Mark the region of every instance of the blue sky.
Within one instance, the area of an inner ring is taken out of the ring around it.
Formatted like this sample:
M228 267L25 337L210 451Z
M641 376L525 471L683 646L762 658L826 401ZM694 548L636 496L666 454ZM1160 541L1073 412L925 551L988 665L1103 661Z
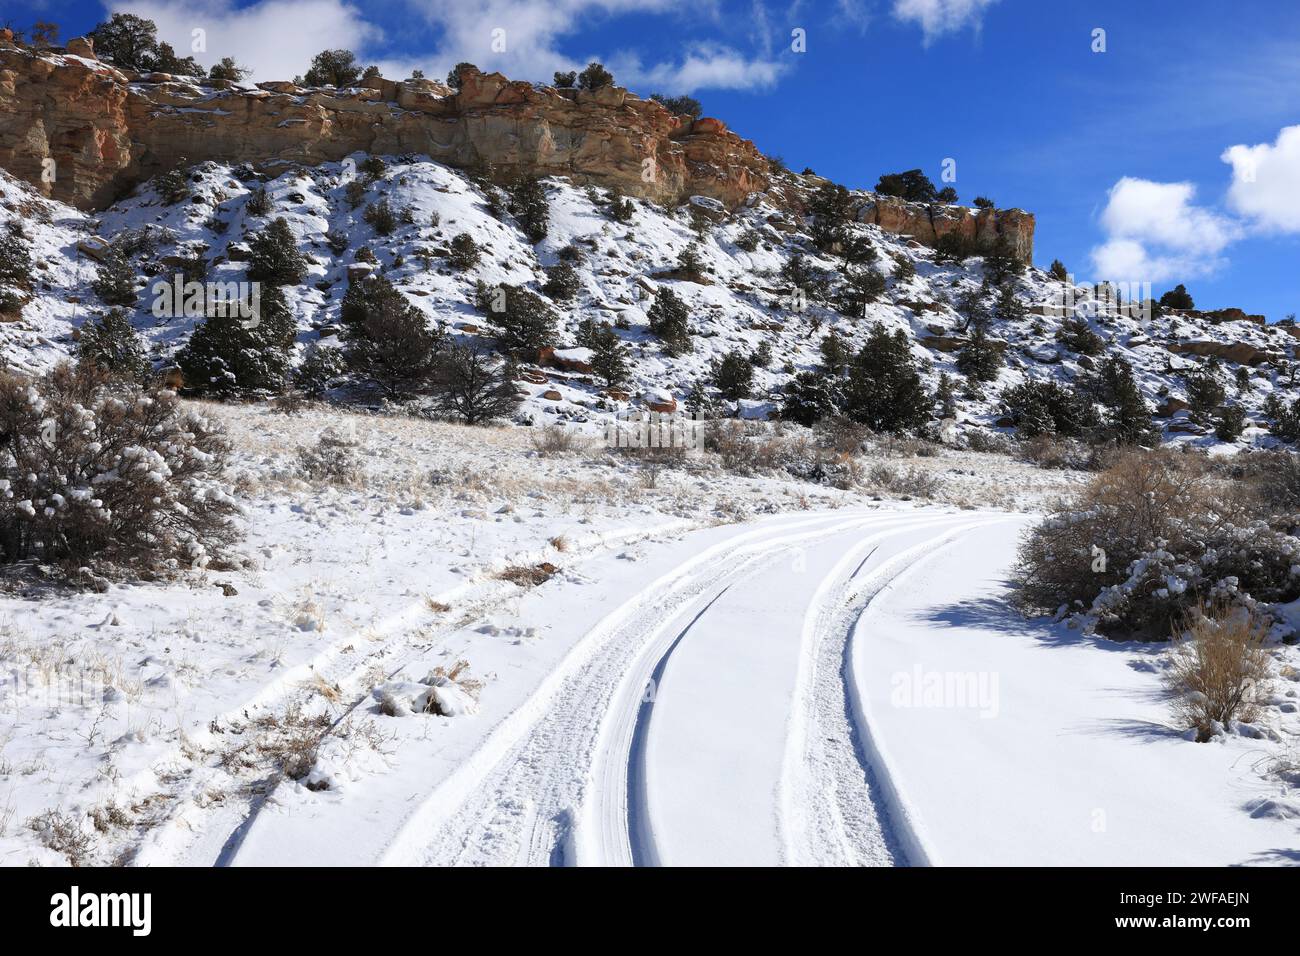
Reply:
M1300 5L1271 0L1142 0L803 0L792 5L771 0L481 0L395 0L354 5L340 0L149 0L109 6L150 16L183 53L194 28L206 29L205 63L229 54L257 69L253 80L287 78L304 70L313 51L347 45L394 77L418 66L434 76L462 58L521 79L548 79L552 71L600 58L635 91L689 92L765 151L854 187L871 187L880 173L920 166L938 181L946 158L956 160L956 187L964 202L982 194L1038 214L1036 258L1042 265L1060 257L1079 278L1152 282L1157 293L1182 280L1203 307L1239 306L1275 319L1300 310ZM67 37L85 32L105 16L105 4L86 0L2 1L0 20L54 19ZM805 30L806 50L792 50L793 29ZM1094 52L1096 29L1104 30L1105 52Z

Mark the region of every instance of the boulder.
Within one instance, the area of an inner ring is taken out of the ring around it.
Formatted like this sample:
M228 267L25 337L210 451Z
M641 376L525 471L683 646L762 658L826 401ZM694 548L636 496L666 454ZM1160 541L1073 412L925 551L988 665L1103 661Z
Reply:
M550 401L561 401L563 396L558 390L552 389L548 389L541 394L541 398Z
M96 59L93 39L83 36L73 38L67 41L66 47L67 53L74 56L79 56L88 59Z
M1209 340L1196 340L1185 342L1169 342L1166 347L1169 351L1178 354L1192 354L1204 357L1209 356L1216 356L1224 360L1244 365L1256 366L1268 360L1281 357L1248 343L1242 342L1221 342Z

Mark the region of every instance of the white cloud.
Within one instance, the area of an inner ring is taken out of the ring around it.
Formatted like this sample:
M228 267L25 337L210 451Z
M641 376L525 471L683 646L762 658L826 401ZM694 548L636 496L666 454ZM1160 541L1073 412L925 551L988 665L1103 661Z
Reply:
M727 47L713 48L700 44L686 51L680 62L666 62L645 66L635 54L626 52L614 55L608 63L619 81L639 89L644 95L652 91L673 94L688 93L701 89L751 89L772 87L790 64L775 59L749 58Z
M683 93L705 88L751 89L769 87L784 70L784 63L768 56L750 58L728 46L708 47L701 43L691 46L680 60L646 65L633 53L600 55L597 51L576 59L564 55L558 49L560 41L589 27L595 18L633 13L669 14L682 12L682 4L676 0L487 0L471 5L460 0L423 0L417 8L443 38L433 57L442 71L462 60L520 79L549 80L553 71L580 69L593 59L607 61L619 83L641 86L650 84L666 92ZM716 14L716 6L703 2L689 11L698 15ZM753 25L761 30L765 11L760 5L754 8ZM494 30L504 30L494 46Z
M252 80L279 80L306 72L312 57L323 49L343 47L360 51L381 39L382 32L365 21L362 11L339 0L267 0L239 9L229 0L133 0L107 4L110 12L130 12L157 23L160 39L173 44L179 56L194 55L198 62L208 67L227 55L254 71ZM192 44L193 31L203 29L206 50L194 50Z
M1291 233L1300 232L1300 125L1282 128L1273 144L1237 145L1231 147L1222 154L1221 159L1232 166L1233 180L1228 193L1228 203L1238 213L1248 218L1261 230Z
M978 29L985 10L998 0L894 0L893 14L899 20L916 22L922 29L927 43L946 33L957 32L968 26Z
M1221 252L1241 235L1240 227L1231 220L1193 203L1196 189L1190 182L1164 183L1124 176L1110 191L1107 205L1101 216L1101 223L1107 234L1107 240L1092 250L1092 258L1100 277L1123 281L1143 281L1158 282L1173 278L1186 278L1211 272L1223 264Z

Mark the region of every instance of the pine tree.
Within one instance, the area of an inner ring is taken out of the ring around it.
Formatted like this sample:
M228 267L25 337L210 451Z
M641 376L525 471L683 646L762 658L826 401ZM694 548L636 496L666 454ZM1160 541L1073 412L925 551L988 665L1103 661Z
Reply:
M293 320L283 295L277 287L267 287L260 290L260 305L256 320L243 318L233 309L226 314L211 314L193 333L189 341L177 356L186 387L196 392L223 398L261 396L282 391L290 369Z
M445 343L440 332L430 328L423 312L408 301L404 295L382 276L371 276L349 285L339 317L345 329L345 357L349 370L358 376L371 381L390 397L405 397L430 385L438 369L439 355Z
M119 247L115 245L109 248L97 268L96 278L92 281L92 288L102 301L109 305L130 307L135 305L137 298L136 287L136 272Z
M607 388L616 388L626 381L629 371L628 350L614 330L607 325L602 324L593 331L588 340L588 346L591 350L590 364L595 375L601 379Z
M1049 275L1054 279L1058 281L1065 282L1069 281L1069 274L1067 269L1063 263L1058 259L1054 259L1049 269Z
M510 212L515 218L524 232L534 244L545 238L549 230L549 202L545 188L537 177L524 176L518 179L510 188Z
M843 409L846 416L879 432L919 431L928 421L930 416L930 398L922 383L907 334L900 329L891 334L879 323L873 323L865 344L850 367L843 398Z
M658 293L648 315L650 331L662 341L665 354L672 356L678 356L690 352L693 348L688 320L688 307L671 289L662 288Z
M1003 364L1003 345L989 338L987 332L981 327L976 327L970 334L966 343L959 351L956 361L957 368L969 380L976 383L991 382L996 379Z
M299 251L293 234L286 219L278 217L264 230L257 233L250 242L248 278L252 280L273 286L300 284L306 274L307 262Z
M751 393L754 371L754 367L748 356L734 350L727 353L719 360L715 360L712 364L711 371L714 382L720 393L726 398L733 401L747 398Z
M147 357L142 340L132 326L125 310L115 307L97 322L87 322L81 327L77 344L77 354L80 361L91 363L117 376L143 384L147 383L152 375L152 366Z

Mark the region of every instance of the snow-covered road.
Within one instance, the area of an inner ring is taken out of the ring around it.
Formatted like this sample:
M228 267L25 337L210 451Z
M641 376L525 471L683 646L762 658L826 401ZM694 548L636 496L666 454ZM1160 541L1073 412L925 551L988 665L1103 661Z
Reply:
M474 717L370 717L394 736L383 760L367 759L321 792L284 780L248 812L229 802L203 814L193 809L159 833L137 862L239 865L920 865L950 863L1223 863L1275 861L1289 837L1290 802L1253 770L1252 740L1198 747L1168 723L1157 670L1161 647L1114 644L1013 612L1006 579L1027 515L883 506L774 515L754 522L662 535L586 557L512 604L420 644L395 671L410 680L436 663L469 656L490 678ZM1172 780L1192 781L1187 798L1172 805L1163 797Z
M977 527L1009 520L1006 515L930 510L865 509L769 518L747 526L698 532L656 549L634 565L611 559L585 566L581 585L557 580L529 595L518 615L571 633L569 647L457 761L422 759L417 747L403 748L395 772L371 778L364 793L283 813L261 814L227 862L244 864L324 861L438 865L799 864L888 864L914 862L916 841L901 827L871 767L872 746L844 679L854 620L895 576Z

